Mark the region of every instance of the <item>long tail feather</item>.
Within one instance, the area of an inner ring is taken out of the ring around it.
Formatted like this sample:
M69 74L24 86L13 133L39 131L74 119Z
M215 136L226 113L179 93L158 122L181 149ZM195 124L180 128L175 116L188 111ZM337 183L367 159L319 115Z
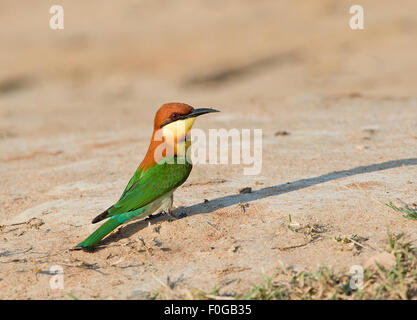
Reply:
M122 224L117 217L115 217L108 220L83 241L79 244L78 243L77 247L86 248L91 248L94 246L103 238L113 230L121 224Z

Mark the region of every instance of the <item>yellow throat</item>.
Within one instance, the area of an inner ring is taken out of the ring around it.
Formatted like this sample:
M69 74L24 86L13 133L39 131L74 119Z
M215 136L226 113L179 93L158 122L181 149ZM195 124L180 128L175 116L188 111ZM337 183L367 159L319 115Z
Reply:
M194 117L189 118L182 120L178 120L167 125L163 127L163 136L168 148L172 148L176 155L181 155L186 156L182 152L186 152L191 145L191 141L186 141L186 137L188 133L192 128L195 121Z

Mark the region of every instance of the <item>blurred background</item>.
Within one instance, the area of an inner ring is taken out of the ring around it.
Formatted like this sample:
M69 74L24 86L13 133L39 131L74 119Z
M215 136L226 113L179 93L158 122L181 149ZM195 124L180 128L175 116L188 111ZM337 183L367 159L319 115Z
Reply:
M225 1L217 0L207 1L129 0L107 3L100 1L63 0L49 1L21 1L3 0L0 5L0 104L2 113L13 110L16 105L33 106L40 113L52 106L56 112L62 109L93 108L97 104L101 110L109 106L121 110L132 103L140 110L153 110L165 101L183 100L205 104L237 105L248 99L281 98L302 93L345 94L378 94L408 96L415 92L417 77L416 51L417 21L415 17L416 2L411 0L395 1L386 0L348 1L322 0L311 1L237 0ZM360 32L349 29L349 7L360 3L364 9L365 29ZM64 30L50 30L49 25L49 8L56 3L64 7ZM2 121L2 132L8 128Z

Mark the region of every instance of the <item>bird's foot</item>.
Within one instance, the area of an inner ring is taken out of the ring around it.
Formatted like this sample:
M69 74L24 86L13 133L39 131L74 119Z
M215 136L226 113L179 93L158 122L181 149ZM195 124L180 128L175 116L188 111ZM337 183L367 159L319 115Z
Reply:
M178 220L178 218L174 215L170 209L166 211L163 211L163 214L167 215L173 219L170 221Z

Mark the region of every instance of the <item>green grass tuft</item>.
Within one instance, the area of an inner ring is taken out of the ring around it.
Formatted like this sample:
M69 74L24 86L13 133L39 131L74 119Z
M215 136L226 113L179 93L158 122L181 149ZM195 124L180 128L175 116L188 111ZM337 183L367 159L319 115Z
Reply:
M363 289L352 289L350 283L352 275L346 272L333 272L330 268L323 266L314 272L296 272L290 269L279 268L273 276L267 277L259 284L255 285L247 292L237 293L233 296L221 296L219 287L209 294L197 289L186 289L182 288L174 289L164 288L156 294L153 298L164 299L253 299L260 300L315 299L356 300L395 299L417 299L417 250L411 247L410 243L403 241L404 234L394 235L388 232L387 251L395 257L396 262L393 267L386 269L381 266L363 270Z
M395 211L402 213L405 218L412 220L417 220L417 208L411 208L410 206L406 205L402 207L398 207L393 204L391 202L386 204L385 205Z

